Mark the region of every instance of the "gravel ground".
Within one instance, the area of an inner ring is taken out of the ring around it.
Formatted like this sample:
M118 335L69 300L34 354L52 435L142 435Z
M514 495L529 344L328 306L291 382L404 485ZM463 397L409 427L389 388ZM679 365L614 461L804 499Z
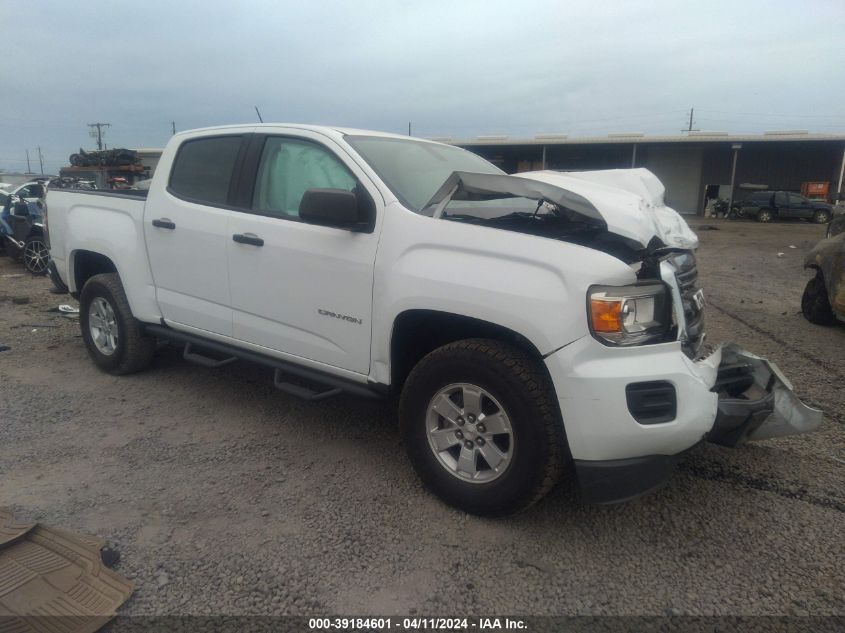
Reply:
M99 372L88 359L75 321L45 311L71 299L49 293L50 281L20 275L22 266L0 257L0 343L12 347L0 355L0 505L12 506L19 519L100 535L122 552L118 570L136 582L136 592L120 612L127 614L657 614L845 614L845 388L845 327L821 328L807 323L799 313L801 291L809 275L801 268L802 255L822 234L824 228L804 223L761 225L743 222L708 221L721 230L701 230L700 272L709 303L708 326L710 341L732 340L777 362L793 382L799 395L828 413L823 426L816 434L766 442L733 450L707 445L692 450L667 488L623 505L595 507L582 504L573 485L565 483L527 513L505 520L483 520L448 508L423 490L400 448L394 405L342 397L322 403L304 403L273 389L269 370L242 365L214 370L192 367L170 348L162 349L150 371L120 379Z

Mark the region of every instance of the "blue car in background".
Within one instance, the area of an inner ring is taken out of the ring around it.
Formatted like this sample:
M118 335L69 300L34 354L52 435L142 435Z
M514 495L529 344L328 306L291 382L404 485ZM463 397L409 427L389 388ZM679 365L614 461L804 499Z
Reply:
M36 275L43 275L47 273L50 260L46 239L44 234L43 207L41 200L26 199L7 194L0 212L0 237L7 254L14 258L21 259L29 272Z

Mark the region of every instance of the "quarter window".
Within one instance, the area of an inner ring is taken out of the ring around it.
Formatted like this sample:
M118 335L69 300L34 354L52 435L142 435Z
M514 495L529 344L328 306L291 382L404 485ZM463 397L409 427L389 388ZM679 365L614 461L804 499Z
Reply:
M242 140L241 136L201 138L188 141L180 147L170 177L170 188L176 195L200 202L219 205L227 204L228 194L235 164Z
M252 209L264 214L288 218L298 218L300 202L306 190L317 188L355 191L357 184L356 179L342 162L328 150L317 144L297 139L270 137L265 142L258 170L253 196Z

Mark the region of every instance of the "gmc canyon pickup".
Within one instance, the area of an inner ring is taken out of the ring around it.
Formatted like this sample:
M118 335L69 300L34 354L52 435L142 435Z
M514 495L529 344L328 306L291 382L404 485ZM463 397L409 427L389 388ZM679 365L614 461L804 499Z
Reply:
M273 367L276 387L298 396L316 400L344 392L374 397L398 395L401 434L412 464L426 485L448 503L478 515L499 515L521 511L542 497L564 475L575 476L587 500L605 503L630 498L663 484L679 454L705 439L727 445L813 430L821 423L821 412L802 404L776 366L731 344L711 349L704 347L704 296L697 284L696 237L678 213L663 204L663 185L646 169L574 173L544 171L510 176L469 151L429 141L374 132L313 126L264 124L199 130L175 135L164 151L147 194L50 190L47 199L48 241L57 273L80 302L82 337L94 363L114 375L146 369L161 338L180 346L186 359L212 368L241 360Z

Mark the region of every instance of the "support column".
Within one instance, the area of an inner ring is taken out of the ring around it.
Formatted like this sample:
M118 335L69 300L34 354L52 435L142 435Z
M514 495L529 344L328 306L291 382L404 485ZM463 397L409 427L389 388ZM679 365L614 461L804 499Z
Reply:
M742 145L737 143L732 145L733 153L733 158L731 176L729 200L728 201L728 212L730 213L731 208L734 196L735 181L736 169L738 159L738 155L740 148L741 150Z
M633 142L632 148L631 169L635 168L636 159L637 153L637 144Z
M544 171L547 167L546 154L546 145L542 145L542 168ZM841 183L841 177L840 179L840 185Z
M837 188L837 194L842 195L843 180L843 176L845 176L845 145L843 145L843 155L840 170Z

